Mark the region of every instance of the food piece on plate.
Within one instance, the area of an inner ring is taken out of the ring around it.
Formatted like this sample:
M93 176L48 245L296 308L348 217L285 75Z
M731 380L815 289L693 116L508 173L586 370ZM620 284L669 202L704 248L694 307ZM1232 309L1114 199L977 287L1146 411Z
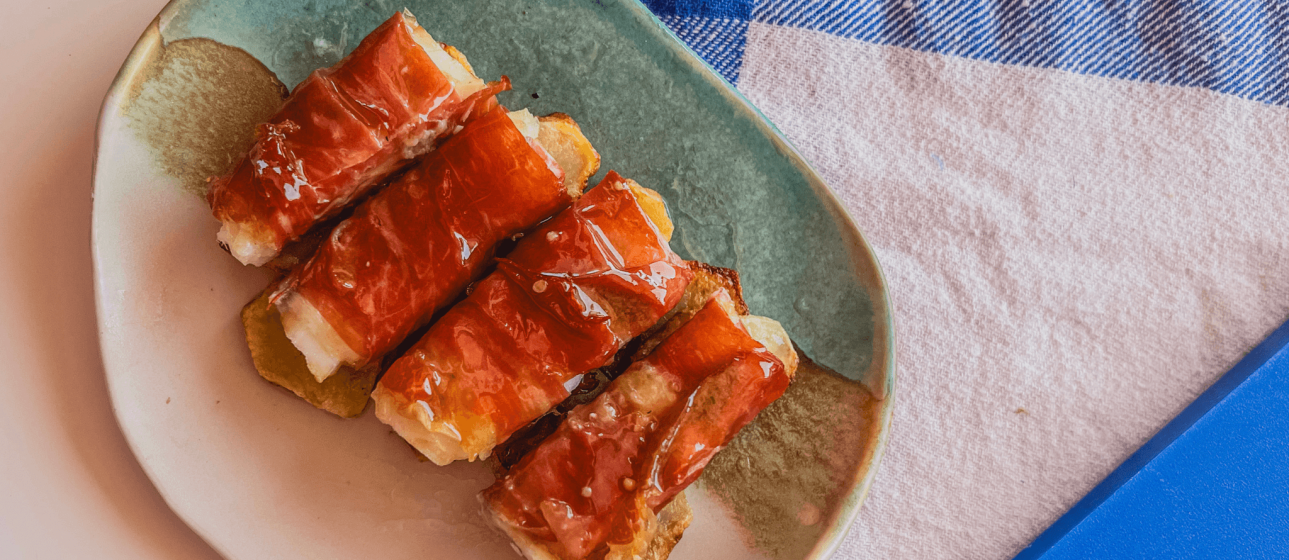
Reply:
M322 383L318 383L308 371L304 357L291 343L284 333L279 312L269 301L269 291L265 292L242 308L241 315L253 361L259 374L267 380L290 390L317 407L345 418L357 417L364 410L375 383L380 364L374 363L359 369L345 366Z
M459 53L434 41L408 11L397 13L367 36L354 51L333 67L317 70L296 87L277 114L257 129L255 144L228 174L212 180L207 198L214 215L222 224L217 238L241 263L259 266L274 258L285 244L300 237L318 222L336 214L410 159L431 150L439 139L457 130L461 124L496 107L495 94L511 87L505 78L494 84L483 84Z
M498 476L503 475L554 431L572 409L595 399L631 362L642 359L663 340L702 308L717 291L724 289L730 296L736 309L741 316L750 313L743 299L739 276L736 270L713 266L699 261L687 261L693 275L679 302L661 323L638 337L619 354L622 363L613 363L583 376L581 382L568 397L548 413L515 432L510 439L497 447L493 456Z
M638 346L629 358L631 362L638 361L648 355L653 349L706 305L711 298L720 290L724 290L731 300L738 315L749 315L749 310L743 298L742 289L738 272L732 269L718 267L698 261L687 261L694 273L694 277L672 314L663 322L640 338Z
M657 530L647 546L645 553L641 556L641 560L666 560L692 521L692 512L684 492L681 492L657 514Z
M389 368L373 393L377 416L431 460L441 465L460 459L486 458L498 443L566 398L581 376L606 364L625 343L657 323L679 300L691 276L687 265L671 250L662 232L670 230L670 222L657 194L611 172L573 206L522 239L508 257L498 260L497 270L475 286L471 294L441 317L418 342Z
M474 121L435 152L357 209L352 217L340 223L312 257L281 283L272 298L280 312L287 336L303 354L314 377L321 383L342 364L360 368L385 354L430 318L431 314L463 289L491 258L496 244L561 211L581 194L587 172L598 158L581 158L565 162L572 172L567 175L539 141L542 124L525 110L508 114L500 107ZM575 127L552 135L568 143L590 146ZM563 118L551 118L552 126L564 125Z
M245 327L257 368L265 378L288 388L320 407L336 412L326 401L314 398L322 388L337 385L330 380L334 373L355 382L342 382L345 403L355 403L359 412L373 385L380 358L428 320L436 310L453 300L487 266L498 243L559 212L580 195L586 180L598 167L598 156L572 120L562 113L537 119L523 111L508 113L499 107L471 123L386 188L360 205L349 219L342 221L306 262L268 290L272 310L257 311ZM269 339L287 339L290 344L268 344Z
M543 150L555 160L566 173L565 184L584 186L591 175L598 170L600 159L590 142L582 135L580 128L572 118L562 113L554 113L539 118L540 126L537 139ZM352 215L355 206L350 206L335 216L318 224L296 240L287 244L277 256L262 266L280 274L288 273L309 259L326 240L335 226Z
M730 295L722 289L642 360L635 362L596 399L573 410L563 424L482 495L492 517L530 560L603 558L617 560L646 558L659 531L661 511L699 476L712 457L764 408L784 393L796 369L797 357L786 334L776 321L760 317L740 316Z

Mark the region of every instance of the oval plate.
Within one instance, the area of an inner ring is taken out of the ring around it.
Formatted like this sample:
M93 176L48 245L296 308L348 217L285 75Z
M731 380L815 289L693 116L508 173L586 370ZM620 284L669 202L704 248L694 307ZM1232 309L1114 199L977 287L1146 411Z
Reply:
M332 417L257 378L245 345L237 311L268 283L266 272L240 266L213 242L217 226L200 194L205 178L223 171L246 147L254 125L272 113L285 90L319 67L332 64L402 5L337 0L175 0L162 11L134 48L105 99L99 124L94 183L93 241L100 334L112 403L133 452L172 508L227 558L512 558L510 544L481 523L474 495L493 479L481 464L456 464L442 469L424 462L368 412L354 421ZM508 107L571 114L602 153L604 165L664 194L678 229L672 244L681 255L740 270L749 307L782 322L807 356L841 375L806 366L788 393L720 454L690 494L695 519L672 559L825 558L835 549L858 511L880 456L889 423L894 375L893 330L884 283L873 254L836 198L772 125L635 0L407 1L408 7L435 37L466 52L480 77L510 76L516 88L501 98Z

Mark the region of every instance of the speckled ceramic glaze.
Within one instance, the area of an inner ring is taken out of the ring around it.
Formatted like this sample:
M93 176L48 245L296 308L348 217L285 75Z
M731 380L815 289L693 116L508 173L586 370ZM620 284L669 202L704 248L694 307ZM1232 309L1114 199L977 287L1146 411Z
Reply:
M672 245L684 256L739 270L751 311L780 320L807 356L851 381L815 369L735 441L690 493L696 517L672 559L825 558L840 541L864 498L887 434L894 376L893 331L883 282L874 256L834 196L771 125L634 0L441 1L175 0L148 27L107 96L99 126L93 236L101 337L110 390L123 430L146 471L178 514L228 558L513 558L509 545L479 520L474 494L492 481L487 469L475 463L439 468L422 461L368 413L352 422L332 417L257 378L238 321L238 310L267 284L267 274L235 263L213 241L217 225L197 192L243 150L254 123L270 114L284 91L273 76L290 88L316 68L334 63L391 13L408 7L435 38L460 48L485 80L508 74L516 88L500 97L507 107L573 115L603 156L604 165L663 193L678 228ZM740 456L752 471L733 464Z

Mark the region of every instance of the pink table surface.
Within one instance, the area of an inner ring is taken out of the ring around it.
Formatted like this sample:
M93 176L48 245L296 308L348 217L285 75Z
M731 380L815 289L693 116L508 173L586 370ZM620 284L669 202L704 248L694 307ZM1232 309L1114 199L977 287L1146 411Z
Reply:
M0 160L0 322L0 355L4 356L0 402L0 558L191 559L215 559L219 557L168 508L133 457L110 409L96 331L90 248L91 172L96 118L104 93L139 34L165 3L161 0L61 0L53 2L6 2L0 28L0 128L6 141Z

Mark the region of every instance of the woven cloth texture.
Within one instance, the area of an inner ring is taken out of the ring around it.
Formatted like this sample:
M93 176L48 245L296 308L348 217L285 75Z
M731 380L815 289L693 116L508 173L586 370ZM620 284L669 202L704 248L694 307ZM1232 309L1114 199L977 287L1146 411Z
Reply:
M835 189L875 250L888 282L896 322L898 375L891 440L868 500L835 558L931 559L1008 558L1019 551L1289 315L1289 257L1283 220L1289 213L1289 113L1287 109L1289 6L1279 2L870 1L703 2L679 0L647 3L673 31L766 114Z

